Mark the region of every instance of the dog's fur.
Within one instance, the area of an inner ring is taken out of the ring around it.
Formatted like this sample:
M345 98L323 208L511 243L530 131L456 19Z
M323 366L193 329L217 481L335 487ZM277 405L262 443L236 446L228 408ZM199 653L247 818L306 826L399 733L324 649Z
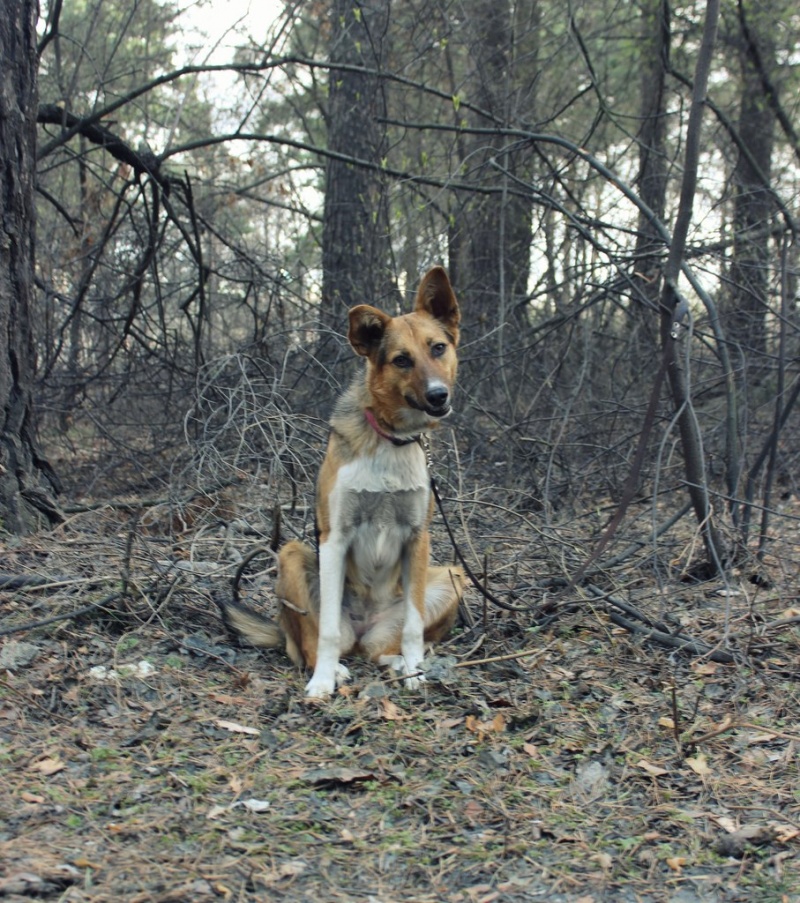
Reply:
M393 318L372 306L362 305L350 309L348 340L355 351L366 359L366 367L336 404L317 490L318 553L300 541L289 541L280 551L277 596L285 600L277 624L240 605L225 605L224 616L228 627L253 646L274 647L285 643L287 653L297 665L315 669L305 691L308 698L326 698L349 676L339 658L354 651L401 671L410 687L418 684L425 643L438 641L452 628L463 589L463 574L458 568L429 566L429 525L433 504L425 453L418 439L450 413L457 363L460 311L448 278L442 267L435 267L422 278L413 313Z

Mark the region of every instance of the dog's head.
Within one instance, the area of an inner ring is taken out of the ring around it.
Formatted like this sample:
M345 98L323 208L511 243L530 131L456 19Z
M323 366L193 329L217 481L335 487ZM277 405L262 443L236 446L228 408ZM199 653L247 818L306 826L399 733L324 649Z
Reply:
M354 350L368 360L367 384L373 400L376 416L400 432L412 432L427 428L450 413L457 366L456 349L459 337L460 312L456 298L446 273L442 267L433 267L420 282L413 313L394 318L370 305L360 305L350 310L348 339Z

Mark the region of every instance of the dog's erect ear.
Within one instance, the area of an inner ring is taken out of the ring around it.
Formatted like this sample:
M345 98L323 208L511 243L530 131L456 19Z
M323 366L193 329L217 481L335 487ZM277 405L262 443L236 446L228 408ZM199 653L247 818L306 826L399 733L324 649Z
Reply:
M348 340L355 351L360 355L368 357L378 350L387 326L392 318L383 312L368 305L360 305L349 310L349 323Z
M415 305L415 312L426 312L441 322L456 344L458 340L460 317L460 312L457 300L446 272L440 265L429 270L422 280L417 293Z

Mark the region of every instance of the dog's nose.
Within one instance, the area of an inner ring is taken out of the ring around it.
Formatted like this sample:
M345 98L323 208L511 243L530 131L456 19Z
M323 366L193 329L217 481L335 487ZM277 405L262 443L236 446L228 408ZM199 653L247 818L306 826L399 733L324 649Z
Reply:
M430 388L426 391L425 396L427 403L433 408L441 408L448 402L449 393L446 387L439 385Z

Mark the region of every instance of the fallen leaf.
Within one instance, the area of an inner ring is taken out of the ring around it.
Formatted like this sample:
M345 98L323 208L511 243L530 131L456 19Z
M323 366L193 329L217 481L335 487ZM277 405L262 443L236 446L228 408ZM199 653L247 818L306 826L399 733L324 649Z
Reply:
M304 860L299 859L295 859L283 863L278 869L278 875L281 877L296 877L305 872L308 866Z
M241 805L249 811L257 814L268 810L270 806L269 801L252 798L239 802L237 805Z
M734 833L737 829L737 825L734 819L728 816L716 816L712 814L710 817L716 824L728 833Z
M668 770L642 759L636 763L636 767L640 768L649 774L655 777L662 776L668 774Z
M463 723L465 719L462 717L453 717L444 719L438 723L438 727L442 729L449 730Z
M680 874L687 861L686 857L671 857L666 860L667 865L674 871Z
M243 787L243 783L240 777L236 775L231 775L228 782L228 786L234 795L237 795L241 793Z
M411 720L412 716L403 712L392 700L385 697L380 700L383 718L388 721L396 721L398 722Z
M62 770L66 767L65 763L57 757L49 757L32 764L31 769L37 771L46 776L52 775Z
M258 729L243 725L230 721L217 719L214 723L221 729L236 733L240 733L255 736L259 736L260 732Z
M700 777L707 777L711 775L712 771L708 765L706 757L704 753L700 752L695 757L687 757L685 760L686 764Z
M709 676L714 675L718 669L717 663L705 661L707 662L700 661L692 664L691 670L698 675L703 676Z
M503 715L499 713L490 721L479 721L477 717L473 715L468 715L465 720L465 725L468 731L478 734L481 739L485 734L492 733L500 733L504 731L506 726L506 721Z
M40 804L45 802L45 798L43 796L31 793L27 791L22 791L20 794L20 798L25 802L35 804Z
M539 750L537 746L533 744L527 742L523 744L523 750L532 758L536 758L539 754Z
M658 724L661 726L671 730L675 730L675 725L674 721L671 717L663 716L658 719Z
M101 870L102 865L87 859L84 857L80 857L71 861L72 865L81 869L86 869Z

